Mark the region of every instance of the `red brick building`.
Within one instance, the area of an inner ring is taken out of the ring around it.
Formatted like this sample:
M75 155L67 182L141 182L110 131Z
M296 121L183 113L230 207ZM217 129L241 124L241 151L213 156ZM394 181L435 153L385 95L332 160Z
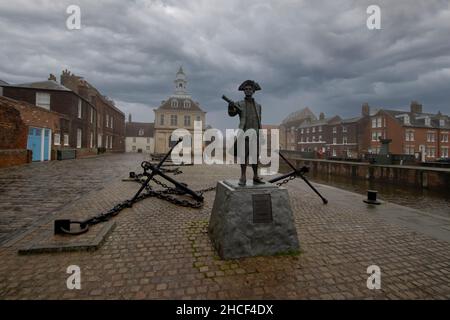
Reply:
M0 96L0 147L1 151L0 162L0 166L6 166L22 164L32 161L43 161L55 159L55 151L56 147L52 142L53 136L61 131L61 121L65 117L55 112L24 102Z
M402 111L381 109L373 113L370 118L370 143L369 152L374 153L378 153L381 146L379 138L388 139L393 139L388 148L392 154L404 154L415 155L422 161L434 161L439 158L449 158L449 150L450 120L448 115L439 114L424 113L422 109L422 105L414 101L412 101L409 111Z
M95 128L96 109L88 100L67 88L57 83L52 76L48 81L3 86L3 96L17 100L27 102L32 110L31 105L37 106L42 110L51 111L60 114L58 126L49 127L49 131L45 131L44 134L50 141L51 148L61 149L66 148L77 149L77 156L97 153L96 144L92 137L95 137L96 127ZM37 140L36 136L40 133L31 127L28 139L30 148L33 144L30 140ZM40 146L39 143L34 151L33 161L39 161L36 155L39 151ZM39 130L47 127L37 127ZM44 157L44 160L49 160Z
M97 147L105 147L107 151L120 152L125 152L125 114L117 108L112 100L103 95L91 84L79 76L74 75L69 70L64 70L60 77L61 84L73 91L91 103L97 111L97 117L93 120L96 125L96 137L90 138Z

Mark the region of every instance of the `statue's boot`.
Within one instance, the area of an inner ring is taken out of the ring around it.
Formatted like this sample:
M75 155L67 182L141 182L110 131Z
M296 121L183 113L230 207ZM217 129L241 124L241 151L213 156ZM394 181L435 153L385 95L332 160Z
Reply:
M265 183L260 177L256 176L254 176L253 181L254 184L265 184Z
M238 185L241 186L245 186L246 184L246 179L242 177L239 179Z

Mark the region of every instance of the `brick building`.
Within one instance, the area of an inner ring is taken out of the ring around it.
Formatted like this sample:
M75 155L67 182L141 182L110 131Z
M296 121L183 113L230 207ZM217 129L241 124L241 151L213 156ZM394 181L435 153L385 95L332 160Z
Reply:
M369 152L374 153L378 153L381 147L380 138L387 139L393 139L388 148L392 154L404 154L415 155L422 161L433 161L439 158L449 158L449 148L450 120L448 115L439 114L424 113L422 109L422 105L414 101L410 105L410 111L402 111L382 109L378 110L371 115L370 120L370 141Z
M65 69L60 76L60 83L85 99L93 106L96 111L97 115L90 118L90 123L94 123L96 128L95 132L88 136L88 144L106 148L106 150L116 152L125 152L125 114L117 108L112 100L103 95L91 84L81 77L74 74Z
M15 104L20 102L0 96L0 168L5 167L22 164L29 162L31 158L26 148L27 142L28 129L21 117L20 111L15 108Z
M155 116L154 130L155 146L155 153L160 154L165 153L169 150L172 143L171 138L172 132L176 129L185 129L190 132L192 137L194 132L194 121L201 121L202 125L202 134L205 129L206 123L206 113L201 108L198 102L195 102L187 91L187 81L186 76L181 66L176 75L176 79L174 80L175 88L174 93L166 100L162 101L161 105L154 110Z
M292 113L287 116L282 122L279 127L280 141L280 150L298 150L297 129L303 122L307 121L314 121L318 119L311 111L308 107Z
M296 128L297 138L296 136L297 146L297 150L303 152L314 152L318 156L323 156L328 151L327 146L331 145L331 142L336 134L331 127L332 125L335 131L342 118L335 116L327 119L323 113L321 113L318 119L308 119Z
M46 81L22 84L7 85L3 85L3 96L28 103L27 108L22 108L21 115L31 115L38 110L40 115L47 109L47 116L41 116L44 118L50 118L47 123L38 122L36 125L36 119L32 120L32 116L25 116L25 120L30 120L29 124L28 147L32 148L34 161L53 159L55 157L47 156L47 150L68 148L77 149L77 156L96 153L95 145L91 141L91 136L96 132L95 123L91 120L96 118L96 112L95 108L91 103L81 96L56 82L51 75L50 80ZM41 134L46 138L39 144L39 137Z

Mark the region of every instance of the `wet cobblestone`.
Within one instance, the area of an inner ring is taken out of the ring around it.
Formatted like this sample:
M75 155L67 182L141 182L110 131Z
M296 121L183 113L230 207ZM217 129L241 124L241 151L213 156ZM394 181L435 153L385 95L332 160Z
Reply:
M287 184L301 247L300 255L255 257L224 261L219 259L212 247L206 232L215 192L205 193L205 206L200 209L182 208L158 199L146 199L125 210L113 219L118 225L98 251L39 254L27 256L19 256L16 251L40 229L29 227L29 236L20 238L10 245L0 247L0 298L7 299L280 299L450 299L450 244L404 227L388 223L374 212L351 201L331 202L326 206L299 178ZM105 188L97 192L92 187L69 209L95 213L100 209L108 209L111 203L135 190L136 183L119 181L120 172L126 174L138 159L133 155L113 155L103 159L108 161L109 181L97 182ZM194 189L215 185L217 180L236 177L240 169L235 166L192 166L182 168L183 174L176 177ZM67 275L66 268L70 265L78 265L81 269L81 290L69 290L66 286ZM369 290L366 285L368 276L367 267L371 265L378 265L381 269L381 290ZM84 167L84 171L96 172L100 170L99 159L89 159L93 169ZM341 190L317 186L326 195L332 193L338 198ZM59 216L64 210L53 211L53 216ZM36 223L43 218L39 217L30 217ZM71 184L61 180L60 184ZM21 207L17 199L15 206ZM86 174L85 182L90 181Z

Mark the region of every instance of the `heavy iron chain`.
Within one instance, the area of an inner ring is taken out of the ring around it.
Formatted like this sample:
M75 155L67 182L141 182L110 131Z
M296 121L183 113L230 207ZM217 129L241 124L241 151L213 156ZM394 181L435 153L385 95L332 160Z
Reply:
M276 183L277 186L281 186L291 181L292 179L293 181L296 177L297 176L294 175L290 176L282 181L278 183Z

